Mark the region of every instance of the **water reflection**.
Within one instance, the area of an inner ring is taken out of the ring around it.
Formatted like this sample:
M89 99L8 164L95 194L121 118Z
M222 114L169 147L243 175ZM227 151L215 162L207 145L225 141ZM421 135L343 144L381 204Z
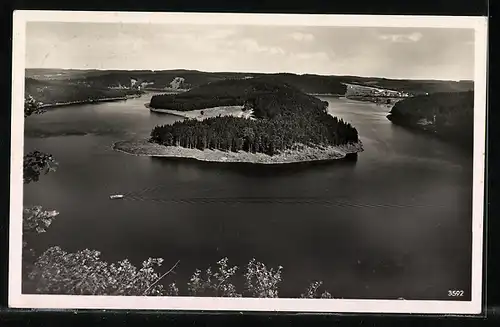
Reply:
M290 163L277 165L256 164L248 163L231 163L209 162L203 162L198 160L186 158L173 158L151 157L150 159L153 164L177 171L182 175L189 171L192 175L197 171L202 170L220 172L221 170L238 174L255 177L283 176L312 171L316 172L334 169L350 170L354 169L358 160L358 153L346 155L346 158L333 160L322 160L307 162Z

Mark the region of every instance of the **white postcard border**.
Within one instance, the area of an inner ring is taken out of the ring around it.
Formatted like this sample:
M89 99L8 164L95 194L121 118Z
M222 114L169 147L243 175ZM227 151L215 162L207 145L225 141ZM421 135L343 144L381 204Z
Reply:
M238 311L351 313L409 313L432 314L481 314L482 307L484 189L486 124L487 56L487 17L431 16L332 15L280 14L188 13L108 12L90 12L21 10L13 13L13 67L12 76L13 86L12 99L10 227L9 236L9 306L15 308L68 309L120 309L153 310ZM460 28L470 28L475 30L475 72L473 188L473 202L472 301L363 300L325 299L278 299L179 297L91 296L57 295L21 295L23 178L22 164L23 158L24 111L25 41L25 30L27 21L78 22L168 24L252 25L316 26L399 27Z

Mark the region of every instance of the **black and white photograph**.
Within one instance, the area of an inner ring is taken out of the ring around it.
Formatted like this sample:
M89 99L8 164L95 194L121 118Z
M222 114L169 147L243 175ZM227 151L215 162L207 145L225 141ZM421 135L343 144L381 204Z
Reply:
M33 11L14 12L13 43L9 305L14 308L81 309L123 309L314 312L480 314L482 310L487 22L485 17L391 16Z

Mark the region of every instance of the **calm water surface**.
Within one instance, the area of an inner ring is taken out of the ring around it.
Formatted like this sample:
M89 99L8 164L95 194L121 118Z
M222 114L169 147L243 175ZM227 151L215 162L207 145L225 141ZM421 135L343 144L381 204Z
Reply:
M243 266L253 257L271 267L284 266L280 295L286 297L297 296L314 280L323 280L325 288L336 298L370 298L447 299L448 289L462 289L465 293L464 300L470 297L471 197L472 163L471 157L438 140L393 125L386 117L389 108L368 103L325 97L332 113L350 122L358 129L365 148L355 161L273 168L244 165L221 165L133 156L111 150L114 141L148 136L154 125L175 122L175 117L151 113L144 106L149 96L125 101L57 108L26 120L25 135L25 151L37 149L53 154L59 162L59 171L42 177L40 182L26 185L23 202L58 210L60 214L47 233L40 235L36 245L40 250L55 244L70 252L88 248L100 250L104 259L113 261L129 258L136 266L149 257L165 258L165 271L179 259L180 263L174 275L169 275L165 283L175 281L182 291L195 268L205 269L227 255L230 264ZM135 197L119 201L109 201L109 194L128 192Z

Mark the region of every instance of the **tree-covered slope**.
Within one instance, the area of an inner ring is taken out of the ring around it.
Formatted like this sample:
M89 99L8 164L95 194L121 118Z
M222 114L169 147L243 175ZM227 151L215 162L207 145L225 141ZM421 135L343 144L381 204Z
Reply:
M168 146L178 146L203 150L210 149L257 152L272 155L286 149L295 149L299 144L313 147L345 144L358 142L358 131L349 124L327 113L327 103L315 97L306 94L291 85L285 84L274 78L261 78L220 81L204 85L182 94L155 96L151 101L151 107L179 110L192 110L219 106L242 105L244 110L252 110L256 120L236 117L217 117L200 120L187 120L169 125L158 126L151 132L151 141Z
M426 96L422 95L406 99L395 104L390 113L389 118L392 122L409 127L430 132L436 135L459 144L466 146L471 146L473 139L474 103L474 94L471 90L467 92L437 93Z

